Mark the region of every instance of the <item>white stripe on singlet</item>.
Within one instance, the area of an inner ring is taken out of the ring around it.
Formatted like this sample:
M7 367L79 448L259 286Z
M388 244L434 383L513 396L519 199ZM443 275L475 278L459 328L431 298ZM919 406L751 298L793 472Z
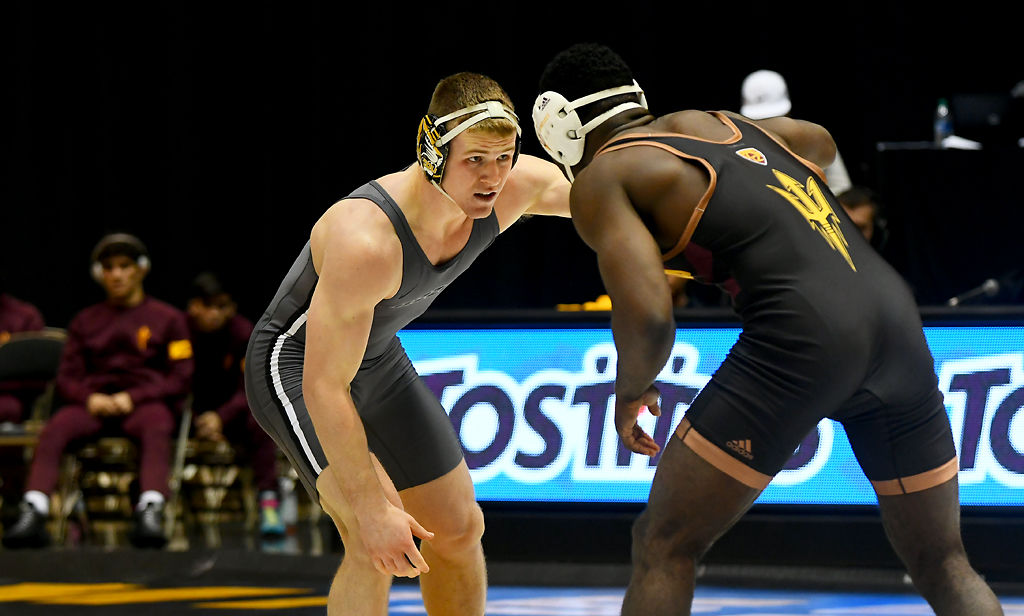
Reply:
M275 392L287 415L292 429L299 441L307 458L318 476L322 470L310 448L306 438L301 429L294 407L284 391L278 366L280 353L286 339L292 337L307 320L307 313L303 312L288 330L277 337L271 355L269 369Z

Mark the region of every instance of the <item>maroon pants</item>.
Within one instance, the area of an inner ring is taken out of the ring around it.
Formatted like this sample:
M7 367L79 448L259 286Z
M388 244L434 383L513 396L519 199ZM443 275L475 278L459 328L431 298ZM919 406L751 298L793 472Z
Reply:
M248 454L248 460L253 471L253 479L259 491L278 491L278 481L276 463L276 445L271 438L256 421L251 412L240 413L227 424L224 428L225 437L230 443L242 445Z
M60 456L72 441L100 433L127 434L139 444L139 458L138 467L140 492L155 490L169 497L168 481L172 435L175 428L175 417L166 404L156 401L140 404L129 414L125 416L99 418L91 414L81 405L71 405L63 407L54 414L42 430L26 483L26 490L36 490L50 495L56 487L58 479Z

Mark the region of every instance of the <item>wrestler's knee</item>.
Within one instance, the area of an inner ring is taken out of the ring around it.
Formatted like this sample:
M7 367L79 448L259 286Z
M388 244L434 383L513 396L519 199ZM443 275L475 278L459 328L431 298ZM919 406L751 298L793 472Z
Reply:
M434 537L430 541L430 547L437 553L443 557L455 557L459 555L473 552L479 548L485 527L483 514L479 506L474 502L458 505L454 511L438 512L440 515L429 516L429 522L420 521L427 529L434 533Z
M634 562L638 566L661 567L674 563L681 564L692 563L698 560L711 546L713 539L703 537L689 528L685 523L678 521L660 520L645 510L634 523L632 529L632 550Z
M333 469L329 467L323 470L316 482L316 487L321 507L332 520L344 539L347 533L346 520L347 514L343 497L340 489L332 477Z

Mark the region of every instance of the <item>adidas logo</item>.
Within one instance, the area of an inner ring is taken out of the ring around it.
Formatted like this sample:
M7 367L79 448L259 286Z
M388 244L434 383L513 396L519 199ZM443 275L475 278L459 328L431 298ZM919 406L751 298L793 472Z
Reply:
M727 441L726 445L731 449L745 458L749 460L753 460L752 445L749 439L744 440L735 440Z

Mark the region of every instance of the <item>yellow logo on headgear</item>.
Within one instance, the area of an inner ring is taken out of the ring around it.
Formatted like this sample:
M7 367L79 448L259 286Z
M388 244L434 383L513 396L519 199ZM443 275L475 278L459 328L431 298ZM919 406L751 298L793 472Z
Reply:
M439 181L444 155L437 147L437 143L440 139L440 134L436 126L428 115L421 119L418 131L417 154L422 168L434 179Z

